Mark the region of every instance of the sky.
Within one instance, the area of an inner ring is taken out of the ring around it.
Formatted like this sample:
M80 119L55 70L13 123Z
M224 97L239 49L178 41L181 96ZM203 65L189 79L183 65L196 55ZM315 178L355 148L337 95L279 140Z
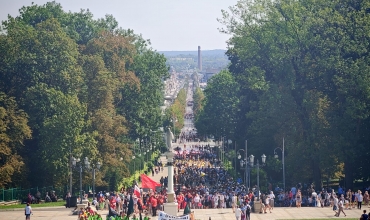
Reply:
M237 0L60 0L56 2L61 4L64 10L75 12L80 11L81 8L88 9L93 13L95 18L99 18L103 17L107 14L112 14L116 19L121 27L125 29L133 29L135 33L143 35L144 39L150 39L153 49L160 51L186 51L197 50L197 46L201 46L202 50L226 49L226 42L231 36L219 32L217 28L223 27L216 19L222 17L220 9L228 9L228 7L236 4ZM45 4L49 0L0 0L0 21L6 20L8 14L14 17L19 15L19 9L23 6L31 5L32 2L39 5Z

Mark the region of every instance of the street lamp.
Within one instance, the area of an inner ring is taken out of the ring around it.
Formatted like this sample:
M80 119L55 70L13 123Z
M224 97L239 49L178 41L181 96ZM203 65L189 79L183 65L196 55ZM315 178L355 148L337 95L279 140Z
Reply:
M282 154L282 158L283 174L283 185L284 193L286 189L284 188L286 187L285 182L285 150L284 137L283 139L283 148L278 147L274 149L274 158L278 159L279 157L277 153L276 154L276 150L279 150L277 149L281 150Z
M73 167L76 167L77 163L79 163L80 180L80 204L82 204L82 197L83 199L82 191L83 193L82 188L82 174L83 166L84 164L87 168L89 165L88 159L89 158L85 157L84 162L83 164L79 157L78 159L77 157L77 159L73 157L72 159L72 163Z
M134 154L132 157L132 159L134 162L134 179L136 176L136 171L135 162L135 158L136 158Z
M259 180L259 171L260 167L261 167L265 166L266 158L265 154L264 153L261 157L262 160L262 164L260 164L258 159L257 158L257 162L258 163L254 164L254 156L252 155L249 156L249 166L252 168L256 168L257 170L257 201L259 201L259 195L260 197L259 191L260 193Z
M98 161L96 164L92 164L91 168L93 177L93 199L95 199L95 193L96 195L95 188L95 179L96 171L99 170L100 170L102 164ZM87 157L85 157L85 164L87 169L90 169L90 162L89 162Z
M245 164L246 165L245 170L245 183L247 190L248 191L249 191L250 185L250 180L249 176L250 176L249 174L250 170L248 168L248 162L247 149L248 151L247 139L245 142L245 150L241 149L238 151L238 159L240 160L242 157L240 153L239 152L240 151L244 151L245 155L244 161L243 159L242 161L241 159L240 164L242 168Z
M238 154L237 158L240 160L240 164L241 168L243 168L245 164L246 165L248 164L248 160L247 155L244 156L246 157L242 159L242 157L240 153L239 152L239 151L243 151L245 154L245 150L241 149L238 150ZM248 166L246 166L245 169L244 182L247 189L248 192L249 190L248 178Z

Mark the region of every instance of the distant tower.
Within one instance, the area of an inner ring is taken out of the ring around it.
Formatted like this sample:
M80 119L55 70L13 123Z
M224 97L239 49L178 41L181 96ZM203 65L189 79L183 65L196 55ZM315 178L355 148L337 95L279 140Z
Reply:
M199 71L202 71L202 61L201 52L201 48L202 47L198 46L198 67Z

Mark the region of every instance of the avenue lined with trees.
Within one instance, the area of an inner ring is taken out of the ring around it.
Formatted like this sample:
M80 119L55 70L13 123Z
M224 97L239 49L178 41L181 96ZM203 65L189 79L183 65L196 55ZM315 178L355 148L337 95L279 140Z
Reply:
M370 149L370 44L370 2L341 0L325 1L307 0L301 1L283 0L279 1L261 0L250 1L242 0L223 12L223 17L218 20L224 25L220 32L231 34L227 54L231 63L228 69L211 78L204 92L205 96L201 109L196 116L196 126L200 135L213 135L217 141L225 136L229 139L235 141L237 149L243 149L245 140L248 140L248 152L257 155L266 154L268 158L264 170L268 175L266 182L282 183L282 166L281 161L273 157L274 149L281 146L285 138L285 160L287 187L301 183L314 184L319 190L325 180L336 179L348 189L353 188L356 181L369 181L370 173L369 163ZM252 172L252 182L256 182Z
M238 168L240 176L244 172L236 159L248 139L248 154L267 155L266 166L261 169L261 188L270 182L282 184L283 171L280 153L278 159L274 157L275 150L282 147L284 138L286 183L287 187L301 183L314 184L317 189L330 180L337 180L348 189L356 187L355 182L369 182L370 168L368 164L370 153L370 1L334 0L330 1L310 0L240 0L237 4L222 12L222 16L219 20L223 27L220 31L231 35L226 54L230 62L228 68L213 76L204 91L197 87L194 92L193 111L195 115L195 126L199 137L210 137L225 144L226 149L217 149L222 159ZM72 168L73 158L83 159L87 156L91 164L103 163L96 175L96 185L113 191L148 161L143 157L138 157L144 149L155 155L159 155L159 147L165 147L159 127L171 127L177 137L184 126L185 111L187 104L186 95L190 77L186 76L184 86L174 99L172 105L162 112L164 80L169 77L169 69L166 65L166 58L151 48L150 41L128 29L121 28L113 16L109 15L95 20L91 11L66 12L57 2L50 2L43 5L33 5L20 8L18 16L9 18L2 23L0 37L0 188L47 186L63 187L68 186L72 172L75 189L78 184L78 171ZM93 178L91 170L84 170L83 183L91 183ZM253 169L251 179L252 185L256 185L256 174ZM194 85L199 84L198 75L192 75ZM152 155L145 158L155 159Z

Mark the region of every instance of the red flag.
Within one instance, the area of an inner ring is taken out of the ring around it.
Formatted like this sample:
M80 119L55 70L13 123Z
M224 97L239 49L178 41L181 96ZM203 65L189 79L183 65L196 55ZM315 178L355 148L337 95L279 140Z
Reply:
M138 198L140 198L140 190L138 186L136 185L135 184L134 193L137 197Z
M157 186L161 186L161 184L156 182L144 174L141 174L142 188L145 188L152 189L154 192Z

